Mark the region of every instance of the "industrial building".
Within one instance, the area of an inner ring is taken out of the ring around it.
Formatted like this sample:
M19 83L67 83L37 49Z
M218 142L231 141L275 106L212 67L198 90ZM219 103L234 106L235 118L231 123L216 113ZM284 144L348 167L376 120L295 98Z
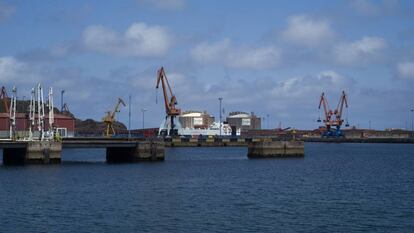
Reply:
M207 113L205 110L204 112L198 111L185 111L179 116L179 120L181 124L182 128L199 129L206 129L210 127L214 122L215 118Z
M249 114L245 112L231 112L227 118L226 119L227 122L233 129L235 126L236 130L242 130L240 131L247 130L256 130L261 129L261 118L256 116L253 112Z
M61 114L56 114L55 112L54 117L54 124L60 136L65 137L73 137L75 129L75 118ZM28 131L30 123L29 119L27 114L23 113L16 113L16 131L17 137L23 138L28 136ZM9 138L10 130L10 120L9 113L0 113L0 138ZM48 130L48 116L46 115L44 120L45 122L45 130ZM34 134L36 135L36 131Z

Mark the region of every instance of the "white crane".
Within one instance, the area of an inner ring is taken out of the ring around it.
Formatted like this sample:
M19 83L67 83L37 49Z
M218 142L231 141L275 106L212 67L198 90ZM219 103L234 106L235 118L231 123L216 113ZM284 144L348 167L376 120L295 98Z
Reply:
M29 136L28 140L31 141L33 140L33 132L35 125L35 119L36 103L35 98L36 98L35 94L35 90L33 87L31 90L31 96L29 110L29 119L30 123L29 128Z
M53 88L51 87L49 88L48 101L48 107L49 113L48 111L49 117L49 121L48 134L49 140L53 140L54 138L54 112L53 95Z
M44 118L45 114L44 111L44 102L43 93L43 89L40 83L39 83L37 87L37 93L38 111L38 126L39 136L39 140L42 141L44 140Z
M11 140L15 140L16 138L16 104L17 92L17 88L15 87L13 87L12 94L13 92L12 96L9 116L10 120L10 138Z

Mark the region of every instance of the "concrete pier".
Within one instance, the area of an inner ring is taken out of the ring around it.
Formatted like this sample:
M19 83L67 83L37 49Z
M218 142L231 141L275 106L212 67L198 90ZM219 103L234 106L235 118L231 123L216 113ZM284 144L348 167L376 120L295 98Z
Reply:
M156 141L142 141L140 142L136 142L136 145L133 147L118 147L114 146L110 147L107 147L106 152L106 159L108 163L123 163L145 161L163 161L165 157L164 143Z
M24 163L28 163L32 164L34 163L45 164L53 164L60 163L61 161L62 142L46 141L31 141L33 142L28 142L26 150L26 162Z
M62 142L44 141L30 141L23 144L16 144L19 146L4 148L3 151L3 163L7 165L10 164L54 164L62 162L61 161Z
M248 158L277 158L300 157L304 156L304 141L258 141L249 143L248 148Z

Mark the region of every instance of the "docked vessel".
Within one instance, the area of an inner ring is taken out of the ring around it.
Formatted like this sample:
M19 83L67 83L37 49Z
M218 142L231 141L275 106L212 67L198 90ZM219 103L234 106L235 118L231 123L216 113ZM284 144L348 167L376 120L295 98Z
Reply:
M228 123L224 122L221 123L221 133L220 130L220 124L219 122L215 122L212 124L207 128L190 128L186 127L186 128L181 127L181 123L180 125L178 120L176 125L175 123L175 129L177 129L177 134L180 136L189 136L193 137L198 136L220 136L218 135L225 136L240 135L240 130L233 132L231 127ZM166 136L169 129L170 129L169 124L168 126L169 121L164 121L161 125L159 129L159 135L162 136Z

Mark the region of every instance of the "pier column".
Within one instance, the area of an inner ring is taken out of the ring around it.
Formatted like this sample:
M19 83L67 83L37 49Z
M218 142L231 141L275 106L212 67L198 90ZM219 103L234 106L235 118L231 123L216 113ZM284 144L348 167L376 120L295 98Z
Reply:
M108 147L106 151L106 158L108 163L129 163L143 161L163 161L165 156L164 146L164 142L154 141L145 141L141 142L137 142L135 147Z
M304 141L260 141L258 142L253 142L249 143L248 148L248 158L275 158L298 157L304 157Z
M28 164L53 164L60 163L61 161L62 143L60 142L48 141L32 141L27 143L25 163Z
M43 141L32 141L30 142L26 142L22 145L18 147L11 147L3 149L3 163L6 165L41 164L55 164L61 162L61 156L62 146L61 142Z
M143 142L138 142L134 152L134 161L163 161L165 158L165 147L163 142L159 141L145 141Z

